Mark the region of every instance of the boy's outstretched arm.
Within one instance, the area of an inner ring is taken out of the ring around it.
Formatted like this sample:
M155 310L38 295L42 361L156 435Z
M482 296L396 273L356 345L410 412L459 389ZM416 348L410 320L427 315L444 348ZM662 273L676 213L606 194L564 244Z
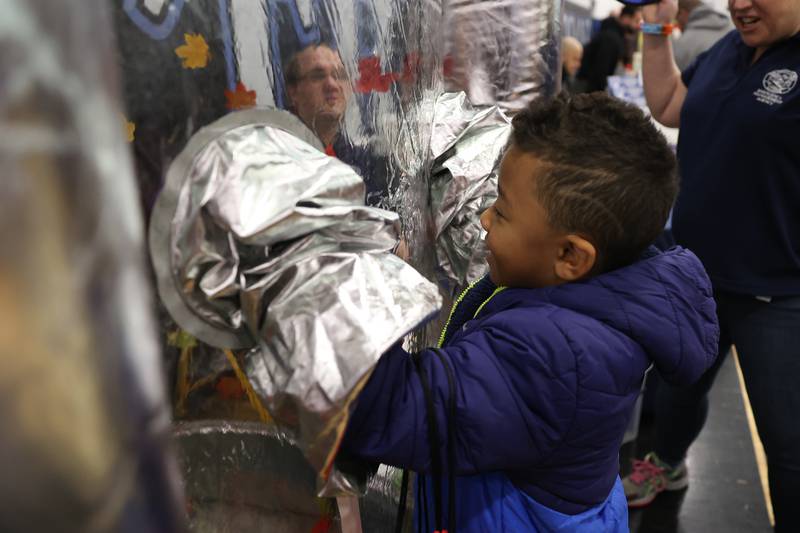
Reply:
M488 320L476 331L440 351L452 369L456 398L454 413L456 474L463 475L496 470L533 467L556 447L569 426L575 411L574 360L563 336L547 319L536 330L544 335L520 335L503 322L501 313L496 320ZM383 355L357 400L341 449L345 454L426 473L431 464L427 419L427 405L418 373L410 355L397 345ZM440 439L439 445L443 464L447 464L447 432L449 385L446 369L433 350L426 350L419 355L430 383Z

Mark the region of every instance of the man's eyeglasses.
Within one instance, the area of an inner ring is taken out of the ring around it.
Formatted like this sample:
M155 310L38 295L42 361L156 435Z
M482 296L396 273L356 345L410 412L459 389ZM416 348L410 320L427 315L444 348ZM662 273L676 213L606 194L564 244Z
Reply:
M298 77L298 81L309 81L313 83L320 83L326 80L330 75L336 82L345 82L349 80L346 71L343 69L337 69L332 71L328 71L320 68L321 69L315 69L303 75Z

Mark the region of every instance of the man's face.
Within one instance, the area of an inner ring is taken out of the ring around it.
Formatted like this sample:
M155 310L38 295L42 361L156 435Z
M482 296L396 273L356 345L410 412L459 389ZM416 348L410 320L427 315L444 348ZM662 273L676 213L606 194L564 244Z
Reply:
M748 46L756 48L766 48L777 42L784 40L800 32L800 0L728 0L728 6L732 20L742 39Z
M350 85L341 60L337 53L326 46L308 47L296 56L298 70L297 83L286 88L292 110L309 126L316 131L315 125L341 120L345 112L350 92Z
M487 234L485 240L490 253L487 257L490 271L490 279L497 285L516 287L538 288L560 283L554 271L563 232L558 232L549 225L545 211L535 195L535 175L541 171L541 163L534 155L524 152L512 145L502 160L499 177L498 198L494 204L481 215L481 223Z

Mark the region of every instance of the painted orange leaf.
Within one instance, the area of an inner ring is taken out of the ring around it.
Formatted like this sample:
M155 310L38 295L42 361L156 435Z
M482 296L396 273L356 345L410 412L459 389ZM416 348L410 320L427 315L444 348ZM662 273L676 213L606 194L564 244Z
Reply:
M182 67L191 69L202 68L206 66L210 58L209 48L203 36L199 34L188 34L184 34L185 44L178 47L175 50L176 55L182 59Z
M247 90L246 86L241 81L237 83L235 91L232 91L227 89L224 91L227 101L227 108L230 110L236 110L250 108L256 106L256 92L253 90Z
M215 386L216 391L221 398L228 400L243 398L245 394L237 378L228 376L222 376L218 381Z

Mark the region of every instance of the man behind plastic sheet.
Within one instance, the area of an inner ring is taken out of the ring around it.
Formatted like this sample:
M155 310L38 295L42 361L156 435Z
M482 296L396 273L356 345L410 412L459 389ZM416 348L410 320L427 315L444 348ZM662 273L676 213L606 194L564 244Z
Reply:
M289 110L299 117L317 136L324 145L326 154L333 156L354 167L365 180L366 188L366 201L368 205L378 205L389 194L386 158L375 154L362 147L353 145L342 130L343 121L352 93L351 83L338 52L330 44L319 42L302 48L291 55L284 69L284 73Z

